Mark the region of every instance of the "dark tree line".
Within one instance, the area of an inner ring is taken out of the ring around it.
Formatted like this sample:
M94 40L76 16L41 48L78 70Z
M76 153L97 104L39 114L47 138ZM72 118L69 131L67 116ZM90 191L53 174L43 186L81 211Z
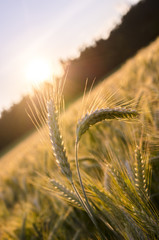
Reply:
M115 69L127 59L132 56L142 47L147 45L159 35L159 0L145 0L132 7L126 15L122 17L121 24L117 26L112 30L108 39L106 40L101 39L97 41L95 45L88 47L82 51L79 58L70 61L70 66L65 87L65 95L67 100L76 96L81 90L83 91L86 78L92 80L96 77L96 82ZM19 103L15 104L7 111L3 111L0 120L0 151L35 127L27 115L28 107L28 102L30 102L29 96L25 96ZM38 106L37 98L33 98L37 106ZM67 61L62 63L67 65Z
M94 46L87 47L86 49L81 52L79 58L74 59L63 62L64 65L69 63L69 70L67 78L67 83L65 89L65 93L68 98L74 96L81 90L84 88L86 78L92 80L96 77L96 82L111 72L119 66L126 60L131 57L141 48L147 45L156 38L159 34L159 0L144 0L130 8L126 15L122 17L121 24L117 25L111 32L109 36L106 40L101 39L97 41Z
M34 127L33 124L29 118L26 111L29 111L27 103L29 102L29 98L30 97L26 96L22 98L22 100L18 103L13 105L10 109L6 111L6 110L3 111L0 120L0 150L1 150L11 143L12 143L20 137L22 136Z
M35 119L35 117L40 127L41 123L42 124L40 120L39 121L39 116L43 115L45 118L44 113L44 100L52 90L52 84L45 82L46 83L42 84L40 90L38 90L34 89L32 96L27 95L23 97L19 103L12 105L12 107L8 110L4 110L1 115L0 122L0 152L4 149L9 145L13 143L21 137L26 134L35 129ZM35 111L35 107L36 105L36 109Z

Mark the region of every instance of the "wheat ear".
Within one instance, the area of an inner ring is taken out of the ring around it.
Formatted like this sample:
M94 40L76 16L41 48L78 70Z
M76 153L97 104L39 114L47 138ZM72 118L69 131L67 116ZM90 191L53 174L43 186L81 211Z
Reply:
M76 205L79 207L81 207L81 204L79 200L76 195L75 195L73 191L69 190L68 188L61 184L57 181L55 179L51 179L50 181L53 185L55 189L59 190L67 200Z
M48 122L50 137L54 154L56 159L56 161L60 168L62 173L67 177L70 182L72 182L72 173L70 169L70 165L67 158L66 153L63 142L62 137L60 133L58 121L58 112L55 105L53 100L49 100L47 104L48 116Z
M93 112L89 113L86 114L82 119L78 121L76 132L77 138L77 142L78 142L83 134L93 125L104 120L117 119L131 119L138 116L139 115L137 111L135 110L123 108L106 108L104 109L98 109Z
M135 155L136 160L135 175L135 184L140 196L144 196L143 195L148 197L148 189L146 184L145 171L144 161L143 161L140 149L138 145L136 146Z

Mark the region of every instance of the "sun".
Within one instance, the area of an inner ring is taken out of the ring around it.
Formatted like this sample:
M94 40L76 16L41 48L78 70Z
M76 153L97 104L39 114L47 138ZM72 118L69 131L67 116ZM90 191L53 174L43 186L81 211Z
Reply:
M37 58L32 60L31 60L29 64L27 65L26 70L26 77L27 81L32 82L30 83L38 84L46 80L50 80L52 74L52 70L51 65L47 60L41 58Z

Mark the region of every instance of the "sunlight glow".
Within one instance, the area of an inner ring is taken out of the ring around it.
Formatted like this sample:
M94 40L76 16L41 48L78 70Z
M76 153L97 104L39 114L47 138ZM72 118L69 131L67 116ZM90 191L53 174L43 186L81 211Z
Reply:
M26 77L27 81L31 82L32 83L37 83L37 84L42 82L46 80L50 80L52 73L51 63L50 65L45 59L39 58L35 59L33 59L28 65L26 68Z

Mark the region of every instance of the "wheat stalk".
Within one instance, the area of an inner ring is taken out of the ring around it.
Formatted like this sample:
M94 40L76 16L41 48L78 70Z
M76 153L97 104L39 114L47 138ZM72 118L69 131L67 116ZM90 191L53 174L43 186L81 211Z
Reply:
M98 109L93 112L92 111L89 115L88 112L82 119L78 121L76 131L75 153L75 159L77 172L81 188L85 198L87 207L90 213L93 215L93 210L89 203L85 190L83 185L81 176L79 168L78 157L78 153L79 141L81 137L89 128L91 126L95 124L104 120L115 119L130 119L138 116L138 114L136 110L129 109L123 108L107 108L103 109Z
M98 109L93 112L89 113L86 114L82 119L78 121L76 132L77 137L77 141L78 143L80 139L83 134L93 125L104 120L116 119L120 120L121 119L131 119L136 117L139 115L137 111L135 110L123 108L118 107L120 108L112 108Z
M72 182L72 173L70 169L70 165L67 158L66 154L66 150L65 150L61 134L60 133L58 121L58 112L55 105L53 100L49 100L47 104L48 116L48 122L50 137L54 154L56 161L60 168L62 173L67 177L70 182Z
M74 184L72 177L72 173L70 169L70 165L67 158L66 153L63 142L62 137L60 133L58 121L58 112L55 105L53 100L49 100L47 104L48 116L48 124L49 128L50 136L51 141L54 154L57 162L61 170L61 171L67 178L70 182L80 202L81 206L85 209L92 221L95 225L98 228L97 224L90 210L83 200Z

